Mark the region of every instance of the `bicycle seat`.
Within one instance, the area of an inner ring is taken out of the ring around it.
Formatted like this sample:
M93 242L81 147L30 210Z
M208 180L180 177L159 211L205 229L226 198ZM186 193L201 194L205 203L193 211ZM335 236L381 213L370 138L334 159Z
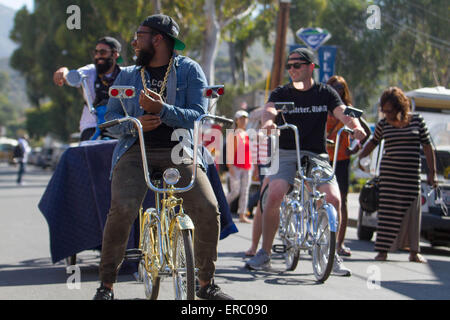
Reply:
M312 169L312 163L310 160L311 155L303 155L301 159L301 165L304 169L305 167L305 174L308 178L309 177ZM327 153L323 153L315 155L317 158L323 161L329 161L329 157Z
M321 160L325 161L329 161L329 155L326 153L320 153L322 154L318 154L317 157Z

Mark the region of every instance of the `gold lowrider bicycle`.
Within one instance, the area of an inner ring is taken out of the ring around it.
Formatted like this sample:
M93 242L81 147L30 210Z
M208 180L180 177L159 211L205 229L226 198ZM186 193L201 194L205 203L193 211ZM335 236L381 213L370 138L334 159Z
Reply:
M195 300L195 276L196 272L193 249L194 225L191 219L183 210L183 198L175 197L177 193L187 192L194 186L197 169L197 159L199 143L199 134L201 125L205 119L219 120L225 122L232 123L232 120L208 114L212 107L208 107L208 112L200 116L194 123L193 171L190 183L186 187L178 188L174 186L180 180L180 172L175 168L168 168L162 174L155 172L150 177L145 149L144 137L141 123L135 118L128 115L122 99L134 98L136 89L132 86L111 86L109 91L110 98L119 98L125 117L103 123L99 127L103 129L128 121L133 122L138 133L145 179L148 188L155 193L155 208L141 209L139 215L140 236L138 249L127 250L126 259L139 258L138 274L140 279L144 283L146 298L151 299L157 299L159 292L161 277L172 277L175 296L175 300ZM204 89L204 96L208 98L217 98L224 93L224 86L212 86Z

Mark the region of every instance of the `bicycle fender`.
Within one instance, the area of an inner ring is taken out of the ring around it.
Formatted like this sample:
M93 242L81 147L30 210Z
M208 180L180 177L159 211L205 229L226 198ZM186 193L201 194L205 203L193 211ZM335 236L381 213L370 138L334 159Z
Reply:
M181 230L194 230L194 225L191 219L188 215L185 215L181 216L177 216L176 218L177 222L179 225Z
M333 205L329 204L327 204L323 206L323 209L325 209L327 213L328 218L330 227L330 230L333 232L337 232L338 229L337 212Z

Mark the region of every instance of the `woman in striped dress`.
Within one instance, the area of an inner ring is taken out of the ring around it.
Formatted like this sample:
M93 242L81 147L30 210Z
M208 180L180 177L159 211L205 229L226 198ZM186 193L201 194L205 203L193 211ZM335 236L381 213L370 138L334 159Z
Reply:
M422 262L427 262L419 253L421 211L420 194L420 148L422 144L428 167L427 179L429 184L436 188L437 184L435 158L427 127L421 115L410 113L410 102L401 90L394 86L384 91L380 99L381 112L385 115L377 124L374 135L358 157L362 158L368 156L383 138L385 140L383 157L380 168L380 189L377 234L375 245L375 249L378 253L374 260L383 261L387 260L387 253L406 248L410 251L409 261Z

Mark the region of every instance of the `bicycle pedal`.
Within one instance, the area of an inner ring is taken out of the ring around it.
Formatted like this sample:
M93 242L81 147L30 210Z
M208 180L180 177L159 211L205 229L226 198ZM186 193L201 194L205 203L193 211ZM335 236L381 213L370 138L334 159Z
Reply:
M272 251L276 253L286 253L287 249L286 245L279 244L277 245L273 245L272 247Z
M142 251L139 249L127 249L124 258L124 260L128 261L133 260L140 260L142 257Z

